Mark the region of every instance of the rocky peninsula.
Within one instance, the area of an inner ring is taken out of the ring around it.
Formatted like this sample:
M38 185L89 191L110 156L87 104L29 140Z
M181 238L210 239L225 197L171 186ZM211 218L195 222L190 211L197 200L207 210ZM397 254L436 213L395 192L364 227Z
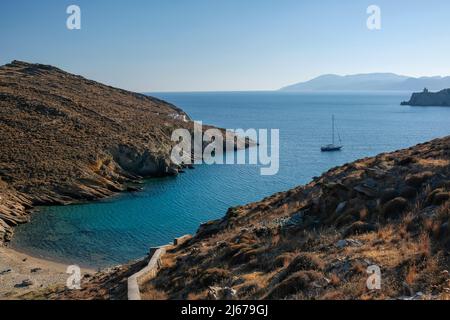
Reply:
M11 239L14 226L28 221L31 209L40 205L62 205L95 200L111 196L118 192L139 190L138 183L144 178L179 174L181 167L171 162L170 156L173 145L171 135L174 129L184 128L193 131L194 124L185 112L171 104L155 98L115 88L68 73L52 66L15 61L0 68L0 244ZM250 142L236 139L235 148L247 148ZM212 127L204 126L204 131Z
M407 101L401 103L402 105L417 106L450 106L450 89L445 89L434 93L429 91L425 88L423 92L417 93L413 93L411 99Z

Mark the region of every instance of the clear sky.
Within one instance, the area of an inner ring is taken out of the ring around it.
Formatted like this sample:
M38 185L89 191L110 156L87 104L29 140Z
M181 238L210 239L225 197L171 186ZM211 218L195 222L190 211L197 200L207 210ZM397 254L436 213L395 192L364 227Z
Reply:
M391 72L413 76L450 74L450 1L444 0L205 0L0 0L0 65L15 59L55 65L71 72L115 86L136 91L213 91L236 90L270 90L327 73L345 74L375 72ZM375 4L381 8L382 30L372 32L366 28L367 6ZM66 29L66 7L72 4L80 5L82 30L71 30Z

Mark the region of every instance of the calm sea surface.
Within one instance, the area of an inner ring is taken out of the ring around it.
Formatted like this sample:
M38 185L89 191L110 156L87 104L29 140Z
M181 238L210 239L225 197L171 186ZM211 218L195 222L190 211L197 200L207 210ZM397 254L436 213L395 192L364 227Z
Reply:
M286 190L306 182L330 168L356 159L406 147L438 137L450 135L450 108L438 107L412 107L400 106L400 102L409 98L410 93L302 93L245 92L241 93L170 93L152 94L182 108L195 120L226 128L253 128L280 129L280 170L276 176L260 176L258 166L244 165L201 165L175 178L158 179L147 181L143 192L120 195L107 201L75 206L43 208L32 216L32 222L18 227L11 247L34 255L83 266L102 267L124 262L145 255L150 247L168 243L177 236L195 232L200 223L223 216L228 207L255 201L276 192ZM331 117L333 113L336 117L336 125L345 147L340 153L320 153L320 146L331 141Z

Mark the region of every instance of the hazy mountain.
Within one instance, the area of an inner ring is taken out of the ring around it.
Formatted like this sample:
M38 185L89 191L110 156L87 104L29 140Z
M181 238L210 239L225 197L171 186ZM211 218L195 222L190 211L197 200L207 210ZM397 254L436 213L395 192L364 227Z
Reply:
M388 90L419 91L426 87L430 90L435 91L450 87L450 77L443 77L439 76L433 77L423 77L417 78L398 75L391 73L372 73L368 74L362 74L341 76L331 74L327 75L323 75L308 81L295 84L279 89L282 91L290 91L294 92L299 91L341 91Z

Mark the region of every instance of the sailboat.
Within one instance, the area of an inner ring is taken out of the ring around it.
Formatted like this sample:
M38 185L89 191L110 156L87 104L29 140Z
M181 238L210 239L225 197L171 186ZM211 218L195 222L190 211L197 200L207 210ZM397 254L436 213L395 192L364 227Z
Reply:
M332 143L327 145L322 146L321 149L322 152L328 152L339 151L344 147L340 144L335 144L335 118L333 114L332 119ZM339 138L339 143L341 143L340 136Z

